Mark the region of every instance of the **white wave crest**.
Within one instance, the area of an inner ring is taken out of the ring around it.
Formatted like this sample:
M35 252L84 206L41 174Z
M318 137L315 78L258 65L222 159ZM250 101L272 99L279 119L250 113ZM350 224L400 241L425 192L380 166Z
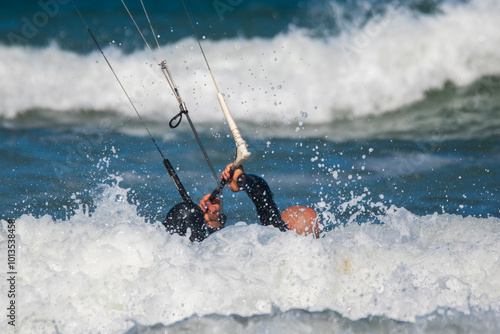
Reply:
M336 119L382 114L423 98L426 90L441 87L448 79L459 85L466 85L483 75L499 73L500 63L500 20L500 2L487 0L476 0L463 5L444 4L442 13L425 16L417 16L404 10L389 10L384 17L372 21L360 29L345 32L339 36L324 38L311 38L307 31L294 29L270 39L259 38L245 39L239 38L219 41L201 40L220 90L225 94L229 107L237 119L253 122L286 122L307 118L307 122L316 123L330 122ZM135 115L126 98L98 51L85 55L63 50L56 45L40 48L0 45L0 117L11 118L29 109L49 109L64 112L81 109L110 110L129 116ZM141 114L150 119L169 120L178 110L177 103L157 66L145 49L124 55L117 46L107 46L105 53ZM197 120L219 122L223 118L218 106L215 89L196 42L191 37L162 47L175 80L190 111L196 113Z

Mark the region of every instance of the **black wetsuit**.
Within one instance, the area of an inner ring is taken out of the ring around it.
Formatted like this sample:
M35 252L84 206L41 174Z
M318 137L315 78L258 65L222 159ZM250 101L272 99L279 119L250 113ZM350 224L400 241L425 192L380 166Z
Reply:
M210 228L205 224L204 213L200 207L192 202L185 201L174 206L168 213L163 223L163 224L169 233L173 234L175 233L184 236L190 231L190 241L202 241L210 234L220 229L221 228Z
M287 225L281 220L281 216L278 207L274 201L272 192L265 180L258 176L250 174L242 174L238 180L239 188L245 191L254 204L256 208L258 216L262 225L271 225L283 231L288 230ZM182 202L173 207L167 215L163 224L170 233L176 233L183 236L187 234L189 229L191 232L190 241L203 241L207 236L224 227L216 228L210 228L206 226L203 212L201 208L192 202Z
M288 230L287 225L282 221L280 212L273 198L273 194L265 180L258 176L250 174L243 174L238 180L238 184L247 194L254 204L259 218L262 225L271 225L283 231Z

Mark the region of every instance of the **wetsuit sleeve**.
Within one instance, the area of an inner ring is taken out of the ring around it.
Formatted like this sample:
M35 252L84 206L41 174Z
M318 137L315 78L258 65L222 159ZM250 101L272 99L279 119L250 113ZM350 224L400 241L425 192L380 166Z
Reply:
M168 213L163 223L168 232L172 234L177 234L184 236L190 233L190 241L196 241L201 242L209 235L219 230L224 227L224 222L220 228L211 228L206 225L203 212L200 207L192 202L181 202L173 207Z
M238 179L238 184L247 194L254 204L259 218L262 225L271 225L283 231L288 230L287 225L283 222L278 208L273 198L273 194L270 189L266 181L257 175L249 174L244 174Z

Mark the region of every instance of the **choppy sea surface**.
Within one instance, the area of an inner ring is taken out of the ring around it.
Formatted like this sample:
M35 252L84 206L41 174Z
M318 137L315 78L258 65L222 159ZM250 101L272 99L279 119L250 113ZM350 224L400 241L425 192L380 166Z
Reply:
M120 1L75 1L144 122L139 119L69 0L51 0L27 3L5 1L0 4L0 264L0 306L4 311L13 299L16 306L15 327L5 312L0 321L1 332L44 333L499 333L500 329L500 20L500 4L496 1L342 1L338 0L185 2L215 78L252 153L244 170L265 177L281 210L293 205L311 205L320 215L325 228L319 240L260 226L251 202L245 195L224 191L224 209L229 225L201 243L190 243L187 238L166 234L161 222L167 211L181 199L163 167L162 160L145 129L146 125L195 202L217 185L185 119L176 130L167 125L180 108L167 83ZM234 160L234 141L218 105L215 87L180 1L144 1L161 47L154 56L166 61L217 174ZM8 219L15 220L15 297L9 297L9 234ZM125 1L147 39L155 47L140 1Z

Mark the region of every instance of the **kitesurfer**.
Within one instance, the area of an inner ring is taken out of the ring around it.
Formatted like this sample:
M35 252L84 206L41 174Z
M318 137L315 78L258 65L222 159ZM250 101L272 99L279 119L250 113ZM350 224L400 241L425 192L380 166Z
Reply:
M318 239L320 231L320 223L316 213L313 209L302 206L294 206L287 209L281 214L273 198L273 194L265 180L259 176L245 173L241 165L231 173L232 164L229 164L222 173L221 179L226 181L229 188L234 192L245 191L255 206L261 225L272 225L281 231L294 230L297 234L312 235ZM220 213L220 199L210 200L210 193L203 197L198 207L193 203L182 202L171 209L163 223L169 232L184 235L190 230L190 241L202 241L210 234L223 228L226 219Z

